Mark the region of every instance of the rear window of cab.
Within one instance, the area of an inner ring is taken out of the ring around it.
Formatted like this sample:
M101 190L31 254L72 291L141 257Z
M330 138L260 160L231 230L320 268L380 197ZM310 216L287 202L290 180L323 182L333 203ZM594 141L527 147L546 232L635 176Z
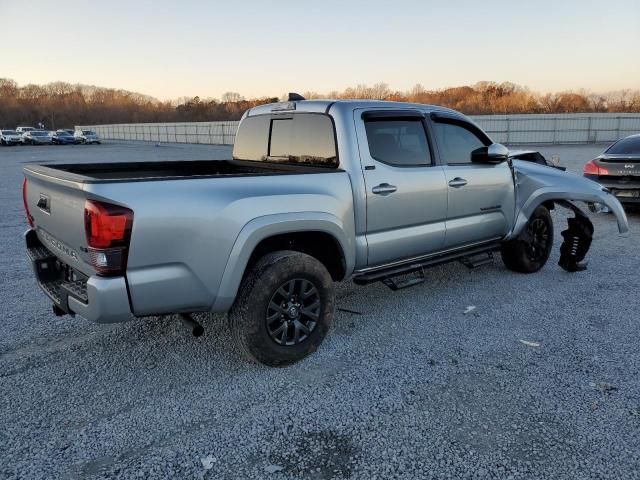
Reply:
M631 137L628 137L620 140L615 143L604 152L608 154L635 155L640 155L640 136L635 136Z
M233 152L233 160L252 161L293 165L316 166L334 168L338 168L338 161L334 128L330 117L324 114L299 113L288 115L262 115L246 117L242 122L236 136Z

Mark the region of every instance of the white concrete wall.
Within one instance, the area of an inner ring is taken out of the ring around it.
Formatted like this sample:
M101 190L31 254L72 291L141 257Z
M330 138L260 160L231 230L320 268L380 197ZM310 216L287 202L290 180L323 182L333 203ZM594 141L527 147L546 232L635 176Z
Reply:
M611 142L634 133L640 133L640 114L605 114L547 114L470 116L495 142L509 144L529 143L538 144L583 143Z
M540 144L581 143L610 142L634 133L640 133L640 114L610 114L548 114L471 116L489 135L495 142L511 144L529 143ZM166 143L233 144L237 127L239 122L235 121L219 122L167 123L95 125L75 127L93 129L104 139L152 141Z
M162 123L120 124L81 126L76 126L76 129L92 129L103 139L148 141L166 143L222 144L233 145L237 128L239 121L226 121L223 122Z

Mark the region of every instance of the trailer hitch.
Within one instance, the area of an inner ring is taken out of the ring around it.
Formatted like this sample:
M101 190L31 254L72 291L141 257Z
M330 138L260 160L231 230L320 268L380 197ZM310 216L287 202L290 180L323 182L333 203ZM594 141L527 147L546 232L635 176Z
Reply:
M593 225L585 213L577 206L567 201L557 201L558 204L575 212L575 217L568 219L568 228L560 233L564 240L560 248L560 257L558 265L568 272L574 272L586 270L587 266L587 262L582 262L586 255L591 245L594 229Z

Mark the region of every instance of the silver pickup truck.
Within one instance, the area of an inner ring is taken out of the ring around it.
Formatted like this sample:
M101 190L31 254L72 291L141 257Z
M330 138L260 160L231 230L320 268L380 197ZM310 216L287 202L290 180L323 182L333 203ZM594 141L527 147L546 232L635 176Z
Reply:
M256 107L243 114L230 160L212 161L26 165L23 193L29 228L25 243L39 284L52 301L56 315L75 314L97 322L121 322L134 317L177 313L199 334L202 330L190 314L197 312L229 312L230 329L243 354L267 365L286 365L301 359L317 348L332 325L335 307L333 282L351 278L358 284L382 281L394 290L422 282L427 266L459 260L472 267L491 261L492 253L499 250L506 268L527 274L543 268L553 244L553 224L549 211L559 205L574 212L562 234L560 265L568 271L580 270L591 241L594 226L573 201L606 206L616 216L620 233L628 230L626 215L617 199L597 183L549 166L511 158L506 147L495 143L474 123L456 111L428 105L372 101L309 101L293 96L290 101Z

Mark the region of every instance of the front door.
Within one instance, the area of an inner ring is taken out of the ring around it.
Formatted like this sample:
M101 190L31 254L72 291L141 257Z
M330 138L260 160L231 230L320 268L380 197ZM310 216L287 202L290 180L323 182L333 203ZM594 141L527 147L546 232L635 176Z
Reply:
M356 128L363 172L366 186L367 220L368 267L378 266L438 251L444 246L447 205L447 189L443 168L435 164L422 113L409 110L398 111L384 110L356 110Z
M508 233L515 212L514 186L511 168L507 162L496 164L471 163L471 152L491 142L477 127L458 119L437 118L432 124L440 161L443 166L448 190L448 209L446 225L446 236L444 246L448 249L501 238Z

